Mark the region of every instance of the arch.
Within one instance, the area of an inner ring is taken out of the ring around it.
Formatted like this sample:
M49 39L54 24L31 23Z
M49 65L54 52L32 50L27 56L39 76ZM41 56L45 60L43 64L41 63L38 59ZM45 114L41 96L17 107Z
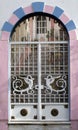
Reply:
M57 6L55 6L55 7L44 4L44 2L36 2L32 3L30 6L23 8L21 7L14 11L12 15L9 20L5 22L1 30L2 31L1 40L9 40L10 32L11 34L12 30L17 22L22 18L27 15L33 13L40 12L47 13L53 16L54 16L62 22L66 28L68 32L70 40L75 39L73 40L77 40L76 33L76 27L73 21L73 20L70 19L65 15L64 10L63 10Z
M57 6L53 7L54 6L47 5L43 2L35 2L33 3L29 6L24 8L21 7L14 11L9 20L5 22L1 30L2 33L1 34L0 43L4 45L2 47L0 46L1 47L1 51L2 51L0 55L0 58L3 59L1 63L0 62L0 67L2 72L1 73L2 75L0 77L4 76L4 78L1 78L1 82L0 85L3 85L1 84L5 82L3 81L8 81L8 62L7 64L8 60L8 46L7 46L9 39L11 33L14 27L20 19L27 15L32 13L41 12L49 14L56 17L58 19L63 23L67 30L69 35L70 45L70 78L71 76L70 82L70 86L71 84L70 89L71 97L70 97L71 102L70 106L71 108L71 112L70 116L71 120L75 120L77 119L78 121L78 114L75 113L78 111L78 105L77 107L78 102L76 99L74 103L74 97L78 95L78 87L77 89L78 81L78 51L77 53L78 49L77 39L76 32L76 27L74 21L69 18L68 17L65 13L64 10L63 10ZM4 99L3 95L2 94L2 98L6 103L4 104L5 112L6 110L6 115L5 119L3 114L4 113L2 110L1 114L2 114L0 118L5 120L8 119L8 109L7 111L8 98ZM8 97L8 93L7 94L6 92L8 92L8 88L9 87L5 87L8 86L8 82L7 85L2 86L6 88L7 89L3 91L6 91L5 93L6 97ZM6 60L4 61L3 62L4 58L3 60L4 56ZM76 52L76 53L74 56L73 53L74 53ZM1 111L3 108L2 106ZM3 58L2 56L3 54ZM74 66L75 64L75 68ZM74 72L73 70L74 68ZM4 75L5 73L5 77Z

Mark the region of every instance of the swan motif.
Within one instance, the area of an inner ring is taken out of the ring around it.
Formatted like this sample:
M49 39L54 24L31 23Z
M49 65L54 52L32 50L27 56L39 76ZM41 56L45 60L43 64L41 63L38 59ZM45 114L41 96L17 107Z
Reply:
M20 92L21 94L26 91L28 94L28 92L31 88L32 90L33 84L34 77L33 79L31 75L27 75L29 76L22 78L24 77L16 76L12 77L13 81L12 83L13 89L13 93Z
M66 80L63 78L66 76L61 76L53 77L52 75L48 75L46 79L45 77L46 83L46 89L49 89L52 93L53 91L56 92L58 95L59 92L63 92L66 93L66 89L65 91L66 87Z

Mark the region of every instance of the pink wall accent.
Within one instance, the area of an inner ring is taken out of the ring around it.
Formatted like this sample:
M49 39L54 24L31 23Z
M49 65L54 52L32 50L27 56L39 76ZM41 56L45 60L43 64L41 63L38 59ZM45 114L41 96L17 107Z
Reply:
M8 68L7 70L8 66L8 44L7 43L9 42L5 41L0 41L0 60L1 58L0 63L0 105L1 103L0 110L0 120L4 120L2 119L7 120L8 118Z
M8 40L9 38L10 32L2 31L1 40Z
M0 130L8 130L8 128L7 121L2 122L4 121L0 121Z
M76 35L75 30L71 30L73 31L69 31L69 36L71 40L75 40L77 36Z
M78 111L78 104L77 106L78 102L78 99L77 101L78 95L78 41L76 40L71 40L70 43L70 101L71 99L70 104L71 102L70 106L71 104L70 110L71 108L71 120L78 120L78 113L77 115Z
M53 13L54 7L47 5L44 6L44 11L42 11L50 14L52 14Z
M71 130L78 130L78 121L71 121Z
M33 11L32 6L30 6L23 8L23 9L25 13L26 14L33 13Z
M16 23L19 19L16 15L12 14L12 15L9 20L9 21L12 25L16 24Z
M70 20L64 13L60 16L60 20L65 24Z

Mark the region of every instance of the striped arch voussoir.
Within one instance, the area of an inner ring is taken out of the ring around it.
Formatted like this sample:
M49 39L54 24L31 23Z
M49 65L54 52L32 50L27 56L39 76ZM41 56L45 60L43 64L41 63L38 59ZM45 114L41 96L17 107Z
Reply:
M9 40L9 37L15 25L20 19L29 14L39 12L47 13L52 15L53 16L54 16L62 22L65 26L68 32L70 39L71 40L77 40L76 33L76 27L73 21L71 20L65 15L64 10L63 10L57 6L53 7L54 6L45 5L44 2L36 2L32 3L30 6L23 8L21 7L14 11L12 15L8 21L4 23L4 24L1 30L2 31L1 40Z

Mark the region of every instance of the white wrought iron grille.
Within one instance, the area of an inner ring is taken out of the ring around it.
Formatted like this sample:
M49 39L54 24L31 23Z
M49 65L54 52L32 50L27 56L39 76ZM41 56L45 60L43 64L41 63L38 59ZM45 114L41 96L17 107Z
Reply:
M68 108L68 57L68 42L39 42L32 42L28 43L22 42L20 42L15 43L11 43L11 68L11 91L10 95L11 99L11 109L15 104L16 106L21 105L27 105L38 108L39 111L42 111L41 109L44 109L46 105L46 104L51 106L53 104L58 104L58 105L62 104ZM32 120L37 119L38 119L39 112L38 115L34 116ZM46 116L42 116L42 120L46 120L47 118ZM11 116L11 119L15 120L14 116Z
M10 75L11 78L9 86L10 86L10 91L9 95L10 99L10 108L9 121L13 122L16 121L20 123L21 122L33 122L64 121L68 121L69 119L69 87L68 80L69 76L68 71L69 66L68 61L68 35L63 25L56 20L47 16L37 15L39 16L28 17L30 18L26 19L17 25L17 27L13 30L9 47L9 53L10 57L9 61Z

